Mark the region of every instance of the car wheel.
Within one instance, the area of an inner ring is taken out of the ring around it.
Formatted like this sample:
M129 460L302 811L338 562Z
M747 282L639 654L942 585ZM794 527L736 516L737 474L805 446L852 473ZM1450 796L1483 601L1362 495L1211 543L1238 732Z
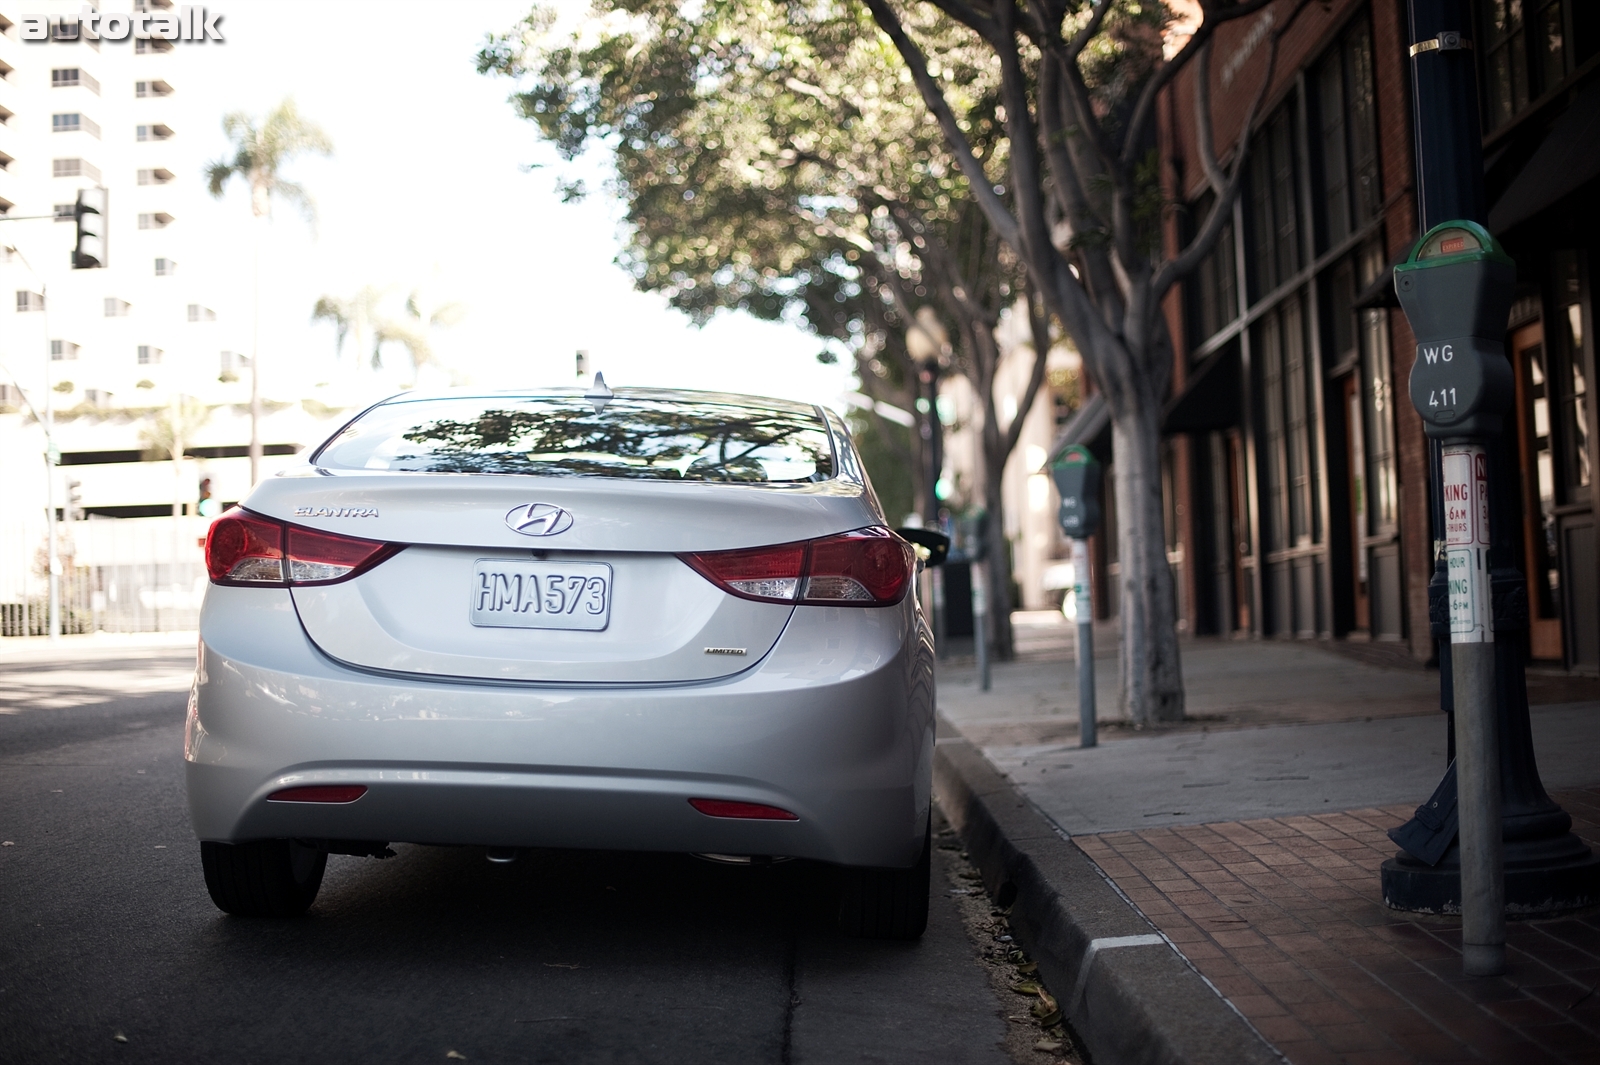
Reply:
M931 823L919 861L909 869L877 869L847 868L843 870L838 921L840 930L849 935L867 938L914 940L922 935L927 925L931 869Z
M251 917L292 917L302 915L315 899L323 879L327 858L327 852L287 839L276 839L237 844L201 842L201 853L206 885L215 904L222 910L233 915Z

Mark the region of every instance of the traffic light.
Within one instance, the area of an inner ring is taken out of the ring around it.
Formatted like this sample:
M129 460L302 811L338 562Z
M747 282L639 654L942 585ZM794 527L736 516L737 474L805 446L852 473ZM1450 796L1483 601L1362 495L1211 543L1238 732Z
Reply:
M101 268L107 266L107 226L108 192L103 186L79 190L75 207L76 238L72 258L72 269Z
M198 503L196 513L203 517L213 517L220 513L220 505L213 497L211 478L207 477L199 481L198 492Z
M67 496L65 512L65 520L70 521L82 520L83 515L81 490L81 482L74 480L67 482Z

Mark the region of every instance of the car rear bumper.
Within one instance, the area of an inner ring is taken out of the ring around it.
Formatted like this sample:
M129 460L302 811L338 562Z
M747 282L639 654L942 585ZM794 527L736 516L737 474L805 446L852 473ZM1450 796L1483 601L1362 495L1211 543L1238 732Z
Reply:
M228 841L283 837L788 855L853 865L894 867L912 864L921 848L929 801L933 736L932 656L911 601L885 609L799 608L774 649L751 669L722 681L654 688L490 684L378 676L348 668L323 656L304 634L287 591L212 587L202 617L200 660L186 728L185 750L191 818L200 839ZM369 789L358 801L339 805L267 802L279 788L326 783L363 784ZM688 805L692 797L775 805L798 816L793 822L710 818Z

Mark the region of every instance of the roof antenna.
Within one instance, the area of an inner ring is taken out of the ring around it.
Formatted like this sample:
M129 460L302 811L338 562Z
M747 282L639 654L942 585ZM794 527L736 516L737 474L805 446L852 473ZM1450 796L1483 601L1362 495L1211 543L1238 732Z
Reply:
M592 404L597 415L601 413L614 396L614 392L606 385L602 373L597 372L592 387L582 396Z

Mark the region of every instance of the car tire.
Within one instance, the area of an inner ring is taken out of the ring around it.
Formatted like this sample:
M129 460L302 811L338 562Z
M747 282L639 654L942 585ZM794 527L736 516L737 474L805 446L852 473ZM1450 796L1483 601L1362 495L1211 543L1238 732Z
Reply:
M205 881L211 897L218 908L230 914L243 917L295 917L304 914L318 894L327 862L327 852L287 839L276 839L235 844L202 841L201 852Z
M845 934L863 938L909 940L919 939L927 926L931 872L931 823L925 837L921 855L916 864L907 869L845 868L842 874L838 927Z

